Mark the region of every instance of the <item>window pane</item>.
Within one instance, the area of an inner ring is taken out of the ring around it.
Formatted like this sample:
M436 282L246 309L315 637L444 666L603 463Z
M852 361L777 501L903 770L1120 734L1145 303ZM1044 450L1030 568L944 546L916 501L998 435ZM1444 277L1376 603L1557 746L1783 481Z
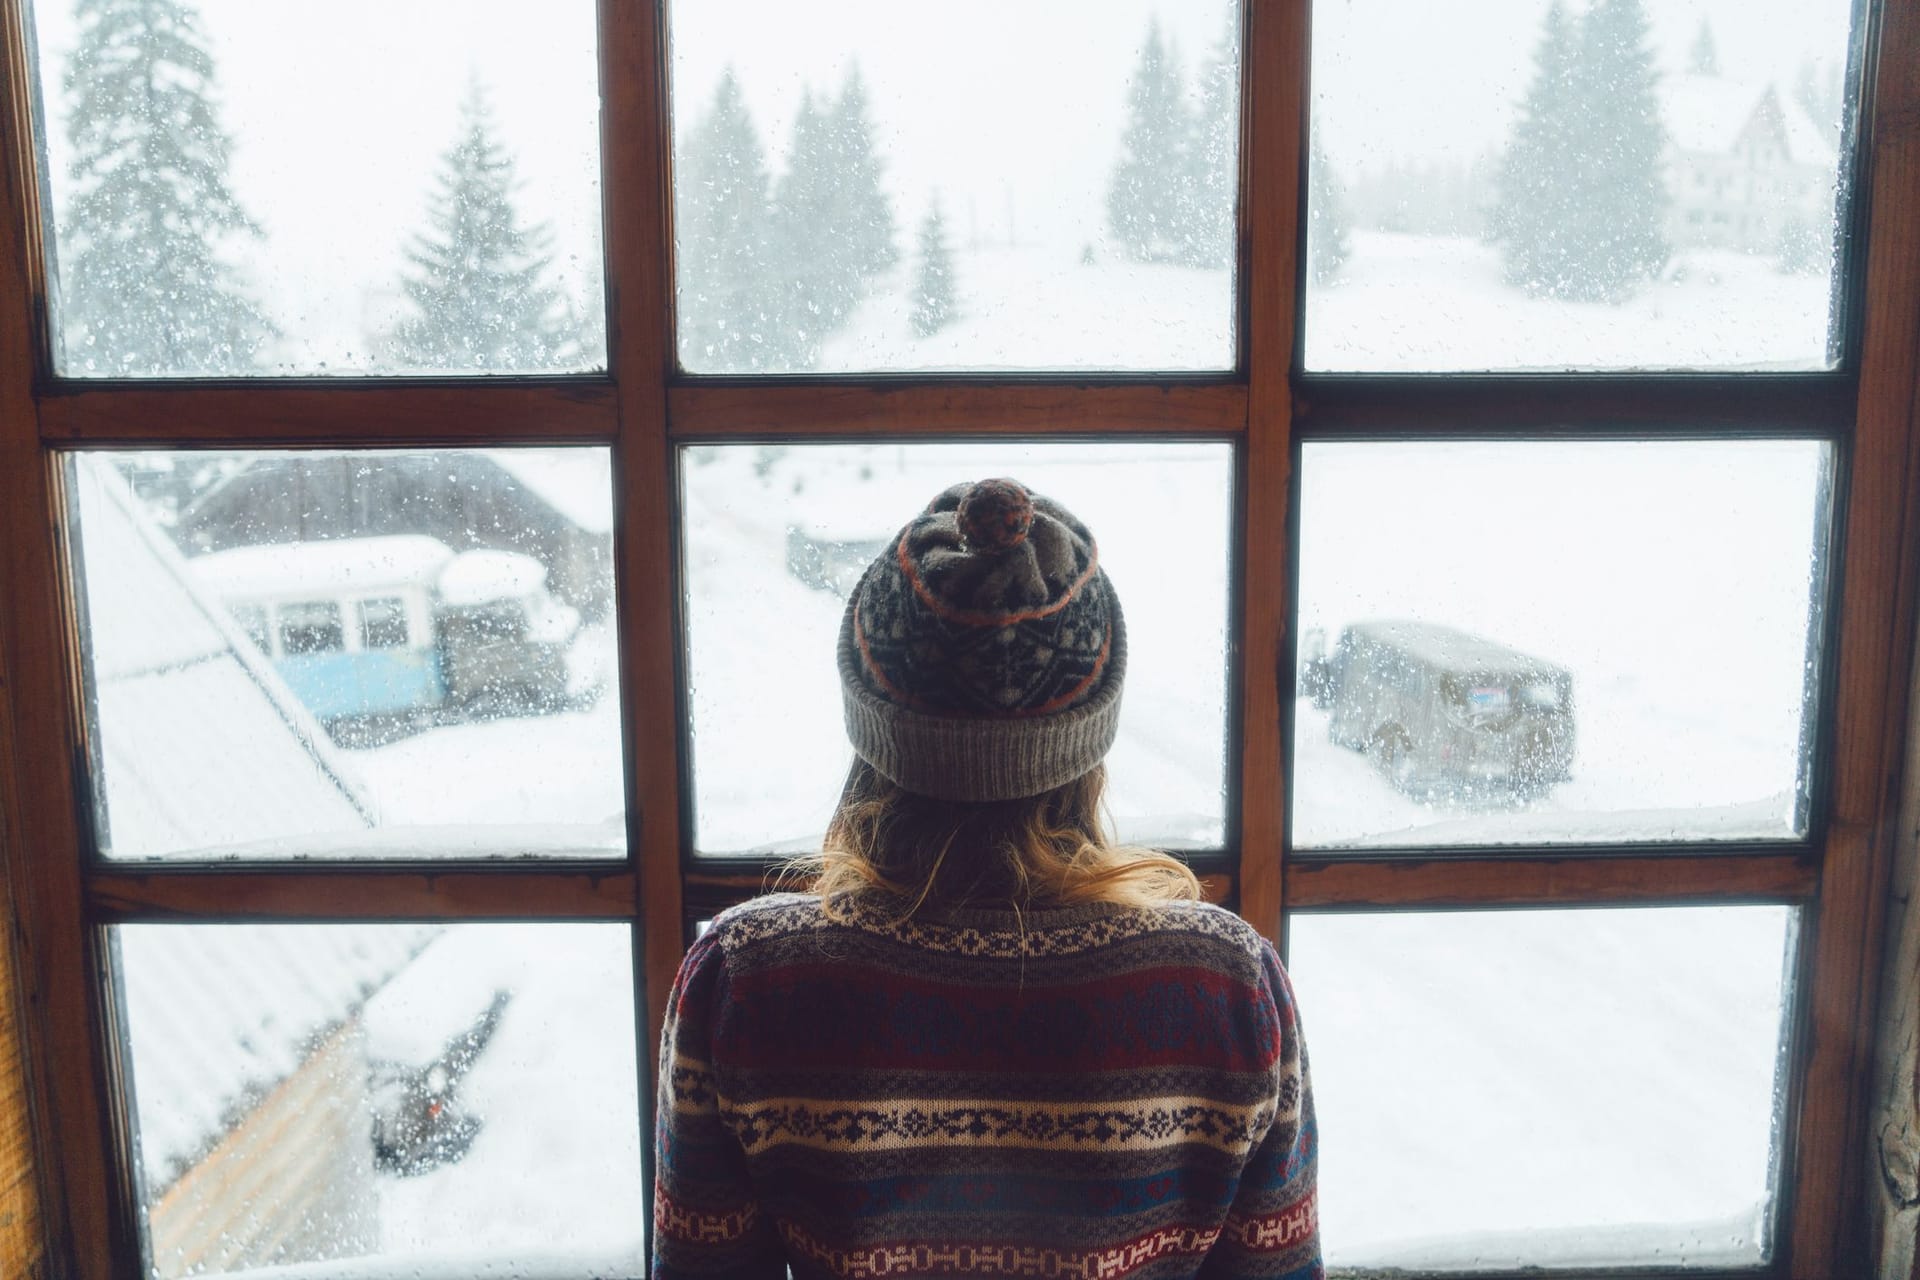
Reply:
M1005 474L1062 503L1090 528L1125 612L1129 655L1118 740L1109 757L1110 803L1122 837L1172 847L1218 847L1222 841L1225 668L1232 474L1230 446L1185 444L1006 444L737 446L688 448L682 466L697 847L706 852L816 849L853 757L844 734L841 690L834 654L846 598L865 566L935 495L954 483Z
M1827 446L1810 441L1806 442L1344 443L1307 445L1302 467L1297 692L1292 759L1294 840L1307 847L1793 838L1804 833L1816 650L1810 608L1823 591L1830 482Z
M1233 281L1239 126L1239 6L1231 0L1156 5L1140 0L1034 5L995 0L963 6L899 6L874 0L811 8L775 0L671 5L679 357L687 371L718 374L864 370L1223 369L1235 364Z
M1757 1267L1770 1255L1786 967L1795 914L1782 906L1294 916L1290 926L1290 968L1299 992L1321 1131L1322 1222L1330 1267L1470 1271L1616 1266Z
M600 448L405 452L116 453L71 456L98 840L111 858L304 857L621 856L625 815L612 602L612 502L608 453Z
M43 116L38 140L52 198L55 368L70 377L563 372L605 367L595 29L593 0L552 0L532 23L512 0L430 0L399 6L371 0L344 0L297 21L286 7L247 0L168 0L139 4L41 0L33 7Z
M1407 0L1359 5L1321 1L1314 5L1305 364L1311 370L1351 371L1759 368L1818 369L1834 365L1842 307L1835 306L1850 149L1842 143L1851 0L1499 0L1464 11Z
M548 1275L639 1275L644 1228L631 945L626 925L134 925L115 928L148 1274L165 1279L325 1260L365 1259L350 1274Z

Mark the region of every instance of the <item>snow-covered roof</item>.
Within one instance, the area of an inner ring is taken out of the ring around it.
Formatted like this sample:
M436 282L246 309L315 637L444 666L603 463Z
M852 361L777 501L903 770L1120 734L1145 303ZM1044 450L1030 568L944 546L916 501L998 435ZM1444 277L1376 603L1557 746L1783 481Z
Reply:
M126 926L116 930L137 1105L139 1150L150 1198L157 1196L247 1114L262 1095L299 1068L324 1036L357 1012L365 1000L437 935L438 925L160 925Z
M220 605L201 585L171 542L140 510L125 481L105 458L83 455L74 459L87 641L103 803L102 846L118 858L160 857L201 849L219 857L223 846L298 834L363 832L372 824L372 807L339 750Z
M1691 73L1666 77L1661 86L1664 122L1674 146L1685 152L1723 154L1731 152L1757 115L1769 110L1777 115L1790 158L1797 164L1827 168L1833 167L1838 144L1832 130L1819 127L1796 102L1769 84L1745 82L1721 76Z
M523 598L542 588L546 582L547 571L537 560L524 554L490 549L477 549L457 555L439 574L438 589L443 602L454 607L467 607L505 599Z
M451 548L437 539L423 535L390 535L385 536L246 546L199 556L189 562L196 577L218 595L228 599L289 598L345 594L411 586L430 588L455 555Z
M610 533L613 526L611 476L607 453L599 449L564 449L524 448L481 450L482 454L503 468L531 492L580 529L596 533Z

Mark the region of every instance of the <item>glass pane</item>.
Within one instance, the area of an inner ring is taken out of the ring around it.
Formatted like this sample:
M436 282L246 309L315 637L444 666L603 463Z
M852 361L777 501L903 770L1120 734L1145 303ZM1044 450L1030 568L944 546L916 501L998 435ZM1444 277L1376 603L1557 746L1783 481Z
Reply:
M1757 368L1818 369L1834 365L1842 307L1836 305L1849 152L1842 139L1852 0L1500 0L1463 10L1408 0L1362 4L1314 3L1305 362L1309 370L1360 371Z
M113 858L622 856L625 815L613 609L611 476L605 449L502 449L425 452L89 453L70 456L99 847Z
M298 20L287 7L248 0L160 0L132 5L93 0L38 0L33 10L43 117L38 140L51 195L56 371L70 377L563 372L606 367L599 181L599 103L593 0L551 0L532 23L515 0L344 0Z
M1239 127L1239 6L1232 0L1108 0L1034 5L1005 0L910 10L879 0L811 7L771 0L720 5L671 3L679 360L689 372L719 374L873 370L1226 369L1235 363L1233 278Z
M1009 475L1063 504L1090 528L1125 612L1129 655L1118 740L1109 756L1110 804L1122 838L1170 847L1219 847L1223 837L1226 653L1232 486L1230 446L1180 444L995 444L834 445L693 447L684 451L682 469L697 848L706 852L816 849L853 757L844 734L841 690L834 654L846 598L864 568L935 495L959 481Z
M133 1099L132 1127L149 1274L161 1280L327 1260L367 1259L351 1267L312 1268L322 1275L640 1275L645 1225L630 933L625 925L478 924L449 926L363 925L130 925L114 929Z
M1290 969L1300 994L1321 1132L1322 1225L1330 1268L1480 1271L1580 1267L1758 1267L1770 1257L1786 967L1795 917L1788 907L1760 906L1294 916L1290 925Z
M1828 447L1816 441L1752 442L1350 443L1307 445L1302 468L1297 678L1292 783L1294 840L1302 847L1762 839L1803 835L1818 636L1809 623L1827 571Z

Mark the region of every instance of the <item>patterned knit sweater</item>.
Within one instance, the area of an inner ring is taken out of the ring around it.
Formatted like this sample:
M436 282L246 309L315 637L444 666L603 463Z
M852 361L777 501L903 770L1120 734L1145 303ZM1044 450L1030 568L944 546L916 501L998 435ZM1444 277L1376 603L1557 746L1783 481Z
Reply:
M659 1076L653 1276L779 1278L984 1275L1081 1279L1322 1276L1316 1209L1314 1114L1291 987L1272 947L1236 915L1201 903L1144 909L1092 905L1029 913L969 911L899 924L858 906L825 910L815 897L777 894L724 912L687 954L672 994Z

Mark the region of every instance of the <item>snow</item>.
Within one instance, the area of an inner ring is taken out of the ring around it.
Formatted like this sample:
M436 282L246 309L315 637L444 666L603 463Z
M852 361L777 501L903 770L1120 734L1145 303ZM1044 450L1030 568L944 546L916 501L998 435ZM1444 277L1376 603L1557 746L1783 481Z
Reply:
M153 523L145 515L107 459L79 454L71 463L79 521L79 566L98 775L100 848L113 858L194 856L219 847L302 834L347 840L366 829L373 807L351 763L338 751Z
M418 1177L384 1179L381 1188L382 1254L397 1260L482 1253L496 1260L564 1254L614 1265L617 1274L639 1274L649 1210L639 1177L641 1132L631 933L625 924L467 924L451 928L369 1003L367 1014L370 1053L412 1059L440 1047L502 988L513 993L496 1033L459 1089L461 1102L486 1122L464 1159ZM465 1020L449 1017L449 1009L471 1011Z
M136 1105L138 1146L149 1199L155 1199L185 1169L205 1154L254 1103L301 1064L320 1038L349 1019L366 997L432 939L437 928L423 925L371 926L166 925L122 925L113 931L125 1009Z
M1299 634L1319 631L1330 649L1343 626L1371 618L1404 617L1457 626L1564 666L1572 673L1577 743L1571 778L1537 800L1470 805L1418 802L1393 790L1363 757L1328 740L1328 713L1295 704L1293 836L1299 847L1792 837L1802 735L1810 711L1801 705L1812 585L1827 556L1814 540L1824 445L1811 441L1625 442L1312 444L1304 451L1300 521Z
M535 558L524 554L490 549L475 549L458 555L441 571L438 580L438 592L443 602L454 607L467 607L526 597L543 588L548 572Z
M358 594L394 587L430 585L455 556L444 542L424 535L389 535L372 537L247 546L201 555L189 561L194 574L220 596L236 599L328 598L350 593Z
M1829 281L1827 274L1784 274L1769 261L1730 251L1702 250L1677 253L1663 277L1620 305L1535 298L1502 285L1497 251L1469 238L1353 231L1351 257L1330 284L1307 288L1305 367L1314 371L1387 372L1446 371L1561 371L1573 369L1820 369L1828 367Z
M613 527L613 499L609 452L599 449L500 448L478 451L506 470L511 476L580 530L609 535Z
M1329 1264L1484 1269L1612 1264L1753 1265L1763 1261L1786 968L1794 911L1768 906L1740 907L1296 915L1290 925L1290 971L1299 995L1321 1130L1322 1225Z

